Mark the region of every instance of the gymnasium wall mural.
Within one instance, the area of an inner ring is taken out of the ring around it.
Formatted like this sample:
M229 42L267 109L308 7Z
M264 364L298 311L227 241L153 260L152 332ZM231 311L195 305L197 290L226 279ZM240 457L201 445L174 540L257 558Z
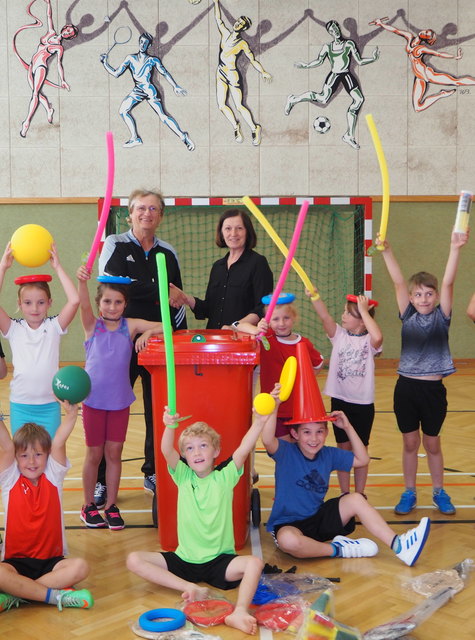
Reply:
M385 2L386 17L375 17L375 0L357 0L349 5L342 0L297 0L289 4L263 0L153 0L142 2L107 0L98 5L87 0L29 0L12 3L3 1L6 16L1 51L9 72L2 82L1 146L8 161L0 177L0 197L94 196L102 193L105 170L105 132L113 131L116 151L116 193L123 194L138 184L153 182L172 195L352 194L363 195L380 193L379 177L369 132L361 115L373 113L389 164L392 194L448 194L475 187L470 160L473 156L475 77L475 11L462 0L437 5L437 12L431 0Z

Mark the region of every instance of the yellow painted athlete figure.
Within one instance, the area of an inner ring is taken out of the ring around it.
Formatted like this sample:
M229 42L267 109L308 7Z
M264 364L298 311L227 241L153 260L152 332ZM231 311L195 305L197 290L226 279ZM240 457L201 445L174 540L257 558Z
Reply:
M272 77L256 59L247 41L243 39L242 32L248 29L252 24L250 18L242 16L235 22L231 30L227 28L222 19L219 0L214 0L215 17L218 28L221 35L219 59L216 78L216 91L218 107L223 114L233 126L235 141L240 144L243 140L240 123L227 103L228 93L232 98L235 106L242 118L250 128L252 133L252 142L256 147L261 141L261 126L254 122L251 112L243 103L242 86L242 77L236 65L238 55L242 52L249 60L252 66L261 74L264 81L271 81Z

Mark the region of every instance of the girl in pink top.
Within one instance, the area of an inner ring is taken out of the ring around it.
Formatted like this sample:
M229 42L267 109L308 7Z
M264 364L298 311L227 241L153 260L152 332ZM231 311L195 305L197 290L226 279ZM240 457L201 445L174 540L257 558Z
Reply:
M332 348L327 379L323 393L331 397L331 411L341 410L345 413L364 445L368 447L371 430L374 418L374 358L382 352L382 333L374 318L374 306L366 296L361 295L356 297L356 302L347 301L341 318L341 326L333 319L321 298L317 299L307 290L307 295L311 297L312 304L322 322L325 331L332 344ZM355 490L364 495L368 469L368 465L354 469ZM350 450L351 445L343 430L336 428L334 432L338 448ZM350 473L339 471L338 476L342 495L350 492Z

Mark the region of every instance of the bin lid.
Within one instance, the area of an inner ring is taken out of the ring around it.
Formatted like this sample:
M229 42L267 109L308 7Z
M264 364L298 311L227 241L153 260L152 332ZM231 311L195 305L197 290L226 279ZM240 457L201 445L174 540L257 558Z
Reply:
M253 366L259 363L259 345L255 337L247 334L239 333L230 330L210 329L200 330L196 329L178 330L173 333L173 345L175 364L244 364ZM149 341L146 347L138 355L138 363L145 366L150 365L162 365L166 364L165 344L162 336L154 336Z

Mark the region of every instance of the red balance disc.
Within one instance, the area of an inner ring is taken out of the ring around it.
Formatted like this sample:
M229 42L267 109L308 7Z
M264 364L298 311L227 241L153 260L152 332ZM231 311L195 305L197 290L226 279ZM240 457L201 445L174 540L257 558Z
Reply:
M234 606L230 603L228 601L216 599L209 599L201 601L195 601L185 605L183 610L188 620L195 624L207 627L222 624L227 616L234 610Z
M303 613L302 604L294 603L275 602L262 605L253 613L259 625L263 626L269 629L277 631L287 629L292 622Z
M48 282L52 280L52 276L48 274L42 274L44 275L36 274L31 275L27 275L18 277L13 280L16 285L20 285L39 282Z

